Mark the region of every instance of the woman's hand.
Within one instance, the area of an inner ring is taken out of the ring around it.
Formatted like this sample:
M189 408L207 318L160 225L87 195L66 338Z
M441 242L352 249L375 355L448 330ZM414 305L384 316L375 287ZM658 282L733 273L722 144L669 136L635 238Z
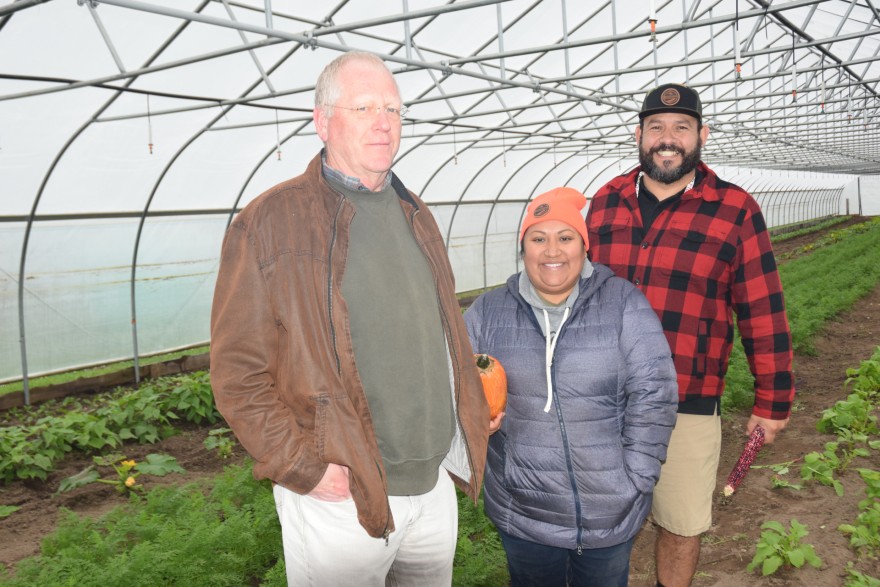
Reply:
M492 435L500 429L502 421L505 415L505 412L500 412L495 418L490 420L489 427L489 434Z

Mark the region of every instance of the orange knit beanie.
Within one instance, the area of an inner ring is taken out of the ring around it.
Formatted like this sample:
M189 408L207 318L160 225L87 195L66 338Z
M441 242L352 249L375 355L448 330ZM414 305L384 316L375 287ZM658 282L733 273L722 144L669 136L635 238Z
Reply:
M519 240L522 241L527 229L537 223L549 220L558 220L567 224L579 233L583 239L585 250L589 248L588 236L584 219L580 211L585 207L587 202L586 197L580 192L570 187L558 187L536 197L529 203L526 215L522 223Z

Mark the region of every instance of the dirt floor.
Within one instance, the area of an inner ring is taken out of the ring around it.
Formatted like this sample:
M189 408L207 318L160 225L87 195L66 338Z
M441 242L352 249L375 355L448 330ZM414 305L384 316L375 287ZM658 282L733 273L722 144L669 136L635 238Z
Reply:
M858 512L857 502L864 498L864 484L854 469L859 465L880 470L880 459L876 451L842 477L846 495L839 499L830 487L810 485L799 491L771 488L771 469L753 469L733 497L723 498L720 491L742 448L747 414L726 419L713 526L704 539L701 558L694 586L840 586L845 583L847 563L858 559L848 545L848 538L836 529L840 523L853 522ZM822 411L847 396L844 386L847 371L869 357L880 343L880 287L849 312L830 324L816 342L817 357L796 356L797 406L789 425L773 445L764 446L755 464L765 465L797 460L786 479L797 483L801 459L809 452L822 451L825 442L834 439L816 432L815 425ZM90 457L70 457L44 482L37 481L0 486L0 505L21 506L20 510L0 520L0 563L10 568L22 558L38 554L41 539L55 528L61 507L85 515L100 515L125 500L109 485L93 484L56 496L59 481L82 470L91 463ZM776 520L787 526L792 518L806 525L810 533L804 541L810 543L824 563L821 569L806 568L783 571L767 579L747 571L763 521ZM173 454L188 473L144 479L146 488L162 483L178 484L219 473L227 465L245 458L239 447L231 459L222 460L202 445L209 429L191 427L176 436L154 445L124 447L120 452L137 460L149 453ZM631 586L653 586L653 529L648 524L637 539L632 558ZM775 248L780 258L817 237L813 236L781 242ZM862 560L855 567L869 575L880 578L880 561Z

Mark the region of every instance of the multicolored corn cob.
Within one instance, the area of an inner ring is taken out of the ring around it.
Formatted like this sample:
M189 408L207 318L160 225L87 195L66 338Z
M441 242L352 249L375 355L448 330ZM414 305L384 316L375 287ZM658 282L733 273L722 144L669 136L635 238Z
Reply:
M729 496L733 494L748 472L757 454L764 444L765 440L765 436L764 429L759 425L755 427L748 440L739 459L729 475L723 491L724 496Z

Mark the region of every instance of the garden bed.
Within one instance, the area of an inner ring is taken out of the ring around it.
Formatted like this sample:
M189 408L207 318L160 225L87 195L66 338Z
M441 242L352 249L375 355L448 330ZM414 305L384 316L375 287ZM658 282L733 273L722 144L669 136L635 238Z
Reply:
M726 419L713 527L706 536L694 586L809 585L813 587L839 586L846 584L846 567L851 561L865 574L880 578L880 563L875 559L860 560L849 546L849 538L838 530L840 523L853 523L859 512L858 503L865 498L865 486L855 469L862 466L880 471L880 453L874 449L868 457L860 458L840 479L845 493L839 498L831 487L808 482L800 491L772 488L773 471L767 468L752 470L735 495L724 499L720 491L744 444L743 430L748 414L740 413ZM820 450L833 436L815 431L822 412L847 396L845 372L871 357L880 342L880 286L875 289L844 314L826 323L820 334L813 340L816 356L797 355L795 365L797 395L795 412L787 429L759 453L756 466L795 461L786 478L793 483L800 481L798 473L805 454ZM0 520L0 563L11 569L22 559L39 553L41 540L55 528L65 509L93 518L128 500L111 486L92 483L65 493L56 494L60 481L93 464L90 456L72 452L45 481L32 479L0 486L0 506L15 506L21 509ZM182 484L216 476L229 464L245 462L245 455L237 445L229 458L223 459L203 444L210 430L218 428L223 425L181 425L179 434L153 444L127 444L115 450L139 462L150 452L172 455L187 472L160 477L143 476L139 479L147 490L162 484ZM812 545L823 562L821 569L806 567L778 572L770 578L746 570L761 534L760 524L772 519L787 526L793 518L806 526L809 533L803 541ZM647 524L637 540L632 559L631 586L653 586L653 529ZM823 236L815 233L781 241L774 246L779 257L797 258L804 246ZM828 230L837 230L862 219L853 219ZM481 582L461 583L473 585L487 584Z

